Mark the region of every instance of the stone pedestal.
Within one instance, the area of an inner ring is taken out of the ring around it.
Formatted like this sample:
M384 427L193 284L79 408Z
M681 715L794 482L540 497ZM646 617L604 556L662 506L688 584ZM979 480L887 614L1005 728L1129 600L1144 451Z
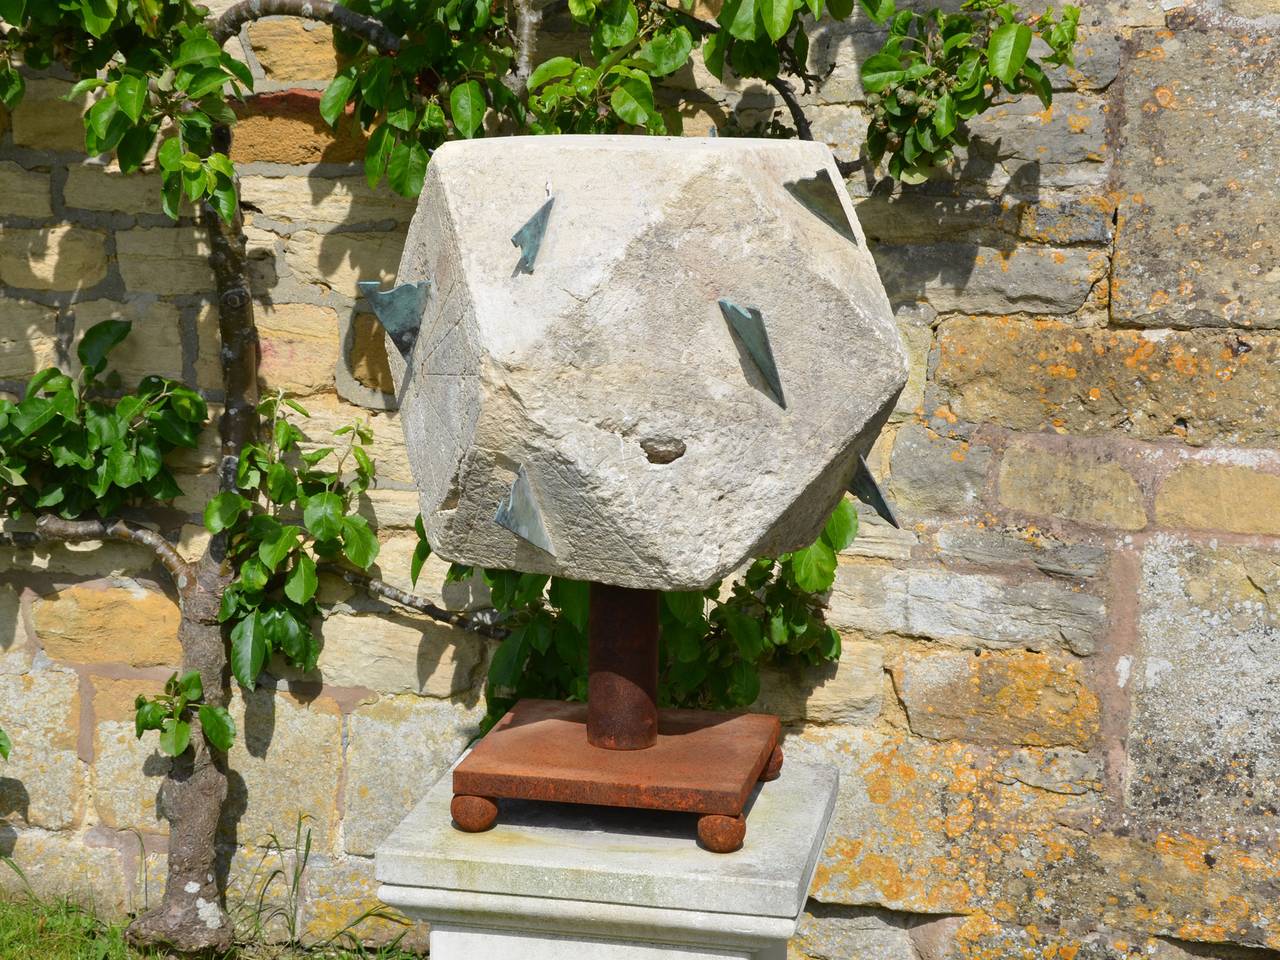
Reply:
M838 775L833 768L788 762L778 780L758 785L747 807L747 844L737 854L714 854L695 845L692 815L524 801L503 801L498 825L483 834L465 834L450 825L451 773L442 778L377 851L376 866L380 899L410 916L431 922L431 960L658 960L663 957L684 960L785 960L787 942L795 931L834 807Z

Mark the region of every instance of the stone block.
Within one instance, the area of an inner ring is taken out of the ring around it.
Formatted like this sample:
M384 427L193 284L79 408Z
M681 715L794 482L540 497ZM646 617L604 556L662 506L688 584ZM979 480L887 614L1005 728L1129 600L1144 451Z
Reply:
M82 116L89 104L85 95L70 103L64 99L72 87L71 82L50 78L29 79L22 101L13 109L10 118L14 146L32 149L84 154L85 132Z
M1280 337L1266 334L1078 328L1059 321L1025 323L1010 319L956 318L940 324L935 382L947 394L953 413L970 422L990 422L1016 430L1092 434L1121 430L1135 438L1179 438L1195 444L1207 443L1268 445L1280 440L1280 422L1270 414L1280 403L1280 381L1272 374L1280 360Z
M1242 841L1274 843L1274 810L1280 802L1280 758L1273 747L1280 734L1280 553L1218 544L1199 544L1162 534L1152 538L1142 552L1138 650L1129 672L1134 707L1130 718L1127 800L1133 815L1162 830L1203 835L1207 832Z
M906 359L886 300L827 147L767 140L621 137L452 142L435 153L397 277L399 283L430 278L421 339L410 359L400 406L429 538L441 555L460 562L537 571L639 588L698 588L722 578L749 556L782 552L812 542L906 383ZM547 176L556 200L533 272L516 271L510 234L544 205ZM716 298L757 311L776 363L752 359ZM544 533L523 539L494 519L520 476ZM504 182L483 184L473 173L500 161ZM536 323L510 323L537 303ZM680 452L669 458L653 452L664 445ZM659 290L650 281L659 272L669 279Z
M865 907L833 908L811 902L801 918L797 934L789 946L789 957L806 960L921 960L911 939L910 928L918 918Z
M990 153L1002 159L1012 158L1030 161L1069 165L1100 163L1106 153L1104 103L1101 97L1080 93L1059 93L1050 107L1045 108L1036 96L1023 96L1012 102L997 105L972 119L968 124L974 143L969 152Z
M106 236L101 232L71 225L64 224L45 228L33 229L6 227L0 230L0 282L13 287L41 290L74 291L92 287L105 278L107 271Z
M1103 251L1077 247L1056 248L1027 245L1004 249L967 243L934 243L924 244L877 245L873 252L891 302L897 303L926 301L939 312L961 312L977 314L1071 314L1085 305L1094 284L1106 274L1107 258Z
M332 390L339 356L338 323L337 314L330 308L305 304L265 303L256 307L256 320L260 336L260 376L265 389L282 389L292 395L305 396L318 392Z
M1163 482L1157 492L1155 507L1157 521L1161 526L1199 530L1211 530L1247 534L1280 535L1280 477L1245 466L1197 462L1188 462L1177 467Z
M411 922L381 902L378 897L378 884L372 858L353 857L333 858L314 858L305 871L305 898L300 915L302 939L311 943L356 941L367 946L376 946L395 942L400 951L417 950L425 953L428 942L427 924ZM377 916L364 916L375 911Z
M1132 475L1106 454L1063 448L1039 448L1021 441L1007 448L1001 461L998 483L1000 505L1034 516L1052 516L1084 524L1127 530L1139 530L1147 524L1142 490Z
M19 674L29 672L36 648L30 639L24 620L21 591L12 585L0 585L0 674Z
M483 711L482 704L425 700L412 696L396 696L359 706L348 718L343 834L346 853L369 856L453 763L478 732Z
M119 852L113 848L92 846L75 833L16 828L16 824L0 824L0 836L6 853L23 872L23 878L9 868L0 872L0 889L7 898L18 899L32 895L46 901L66 900L92 909L97 916L118 917L133 906L129 898L130 883Z
M126 286L132 292L166 295L203 294L213 296L214 278L208 263L209 247L203 231L197 226L138 227L120 231L116 235L118 265Z
M294 276L300 281L320 285L346 297L358 297L357 281L376 280L387 284L393 279L403 240L396 233L318 233L308 229L293 234L289 239L286 254L286 261Z
M349 114L339 122L337 134L321 119L318 111L320 91L295 90L261 94L234 105L238 117L230 157L235 163L266 162L296 165L324 162L335 163L351 163L364 158L365 143L353 116Z
M177 637L180 614L177 604L165 594L149 589L134 581L107 581L96 584L75 585L37 599L33 604L32 614L37 637L46 654L54 660L75 664L120 663L135 667L158 666L177 666L181 661L181 650Z
M1101 599L1047 579L1009 578L931 568L897 569L884 564L843 562L838 567L827 620L841 630L854 630L873 635L891 634L929 639L957 646L993 649L1028 647L1038 649L1065 648L1083 656L1093 651L1105 624L1105 608Z
M180 321L177 308L163 301L148 298L128 303L100 300L77 303L71 307L75 325L75 333L70 352L74 355L76 347L86 330L93 325L111 319L130 320L133 325L130 335L110 353L108 369L118 372L127 384L134 384L146 376L153 374L180 380L183 375L183 351ZM78 362L71 366L78 368Z
M0 379L24 380L40 370L58 364L57 311L43 305L5 298L0 304Z
M93 761L90 774L93 787L93 803L99 823L114 830L136 830L146 833L166 833L168 828L159 808L159 790L172 762L157 750L158 733L148 732L138 739L134 727L134 701L139 694L154 696L162 691L163 685L159 680L117 680L95 677L93 681L94 730L93 735Z
M1103 765L1097 757L1069 747L1054 747L1046 749L1032 747L1017 751L999 765L999 774L1009 782L1018 782L1030 787L1055 793L1078 795L1102 789Z
M370 188L365 177L341 177L335 178L246 176L241 181L242 198L257 208L267 220L330 226L388 221L404 224L412 218L414 201L395 194L385 183L376 188Z
M937 531L934 538L939 559L988 566L1016 566L1052 575L1074 578L1091 578L1097 576L1106 564L1107 552L1104 548L1087 543L1069 543L1033 531L994 527L984 522L963 521L942 526Z
M319 661L319 673L327 685L362 687L385 693L411 692L433 697L446 698L471 690L478 680L477 671L485 656L485 645L478 637L423 617L388 612L377 616L356 616L333 614L326 618L321 629L323 647Z
M784 723L808 720L817 723L871 723L881 714L884 682L884 649L873 643L844 640L839 661L815 666L800 664L784 667L769 667L762 671L760 696L752 707L753 711L777 714Z
M352 342L347 354L347 361L352 375L362 386L388 394L395 393L395 384L386 351L384 331L373 314L361 313L354 317L352 325Z
M50 201L50 177L48 173L39 171L30 171L10 161L0 161L0 213L7 216L37 219L44 219L53 216Z
M140 172L123 175L116 166L107 167L97 163L70 165L63 193L66 206L80 209L131 214L145 213L158 215L163 213L161 198L161 178L158 173ZM183 206L184 215L191 215L195 212L184 199Z
M0 814L12 823L63 831L79 822L83 812L83 769L77 754L77 739L81 708L78 677L74 673L48 670L18 675L0 675L0 726L9 736L14 748L0 770Z
M270 18L251 23L247 31L250 46L268 80L284 83L330 80L339 70L340 62L333 45L332 29L327 24L315 24L292 18Z
M898 431L892 448L889 494L894 506L911 513L972 513L981 509L992 452L989 446L947 439L916 423L908 423Z
M965 651L906 652L892 672L913 732L931 739L1036 746L1065 746L1088 750L1099 728L1099 700L1086 684L1077 661L1060 655L1013 651L990 652L977 656Z
M78 544L39 545L33 548L0 550L0 574L10 572L67 574L88 578L132 576L152 570L155 562L155 555L145 547L113 542L88 541Z
M312 831L314 851L319 855L329 852L336 842L342 761L342 720L336 704L328 698L307 699L261 686L251 692L238 688L229 707L237 726L238 736L227 758L231 773L225 821L231 825L226 841L263 845L271 834L282 839L293 839L301 816L305 818L303 826Z
M1280 217L1280 199L1274 185L1280 177L1280 160L1270 141L1276 99L1280 96L1280 71L1274 44L1258 43L1250 33L1186 30L1176 34L1143 32L1134 41L1146 53L1128 60L1123 83L1124 146L1116 163L1122 222L1117 238L1112 288L1112 315L1122 323L1155 327L1233 327L1280 328L1275 288L1280 278L1280 243L1273 226Z

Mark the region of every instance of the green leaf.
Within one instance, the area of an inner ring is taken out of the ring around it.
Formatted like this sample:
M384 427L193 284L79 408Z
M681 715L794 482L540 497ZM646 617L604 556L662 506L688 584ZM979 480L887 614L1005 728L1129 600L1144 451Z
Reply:
M637 126L644 126L653 112L654 104L652 91L647 78L627 77L614 88L610 98L610 103L613 110L623 121Z
M106 85L106 81L97 77L90 77L81 80L74 84L68 92L62 99L69 102L77 99L86 93L94 91ZM0 19L4 19L8 22L13 23L3 12L4 5L3 0L0 0Z
M864 61L861 68L861 80L864 91L870 93L880 92L892 83L896 82L905 75L901 64L897 57L887 54L879 53Z
M81 14L87 31L95 37L101 37L110 29L117 10L117 0L81 0L80 7Z
M128 336L132 325L130 321L122 320L107 320L91 326L85 333L77 347L77 357L90 376L96 376L105 367L108 354Z
M559 56L550 59L542 63L531 72L528 81L528 89L535 90L553 79L570 76L578 65L576 61L569 57Z
M257 678L264 666L267 654L267 646L259 612L255 609L236 625L231 634L231 665L233 674L239 683L251 691L255 689Z
M702 51L704 62L709 72L718 79L723 79L724 63L726 54L731 40L725 32L717 31L704 41Z
M701 591L671 591L662 593L663 602L680 623L688 624L702 619L706 603L706 599Z
M356 85L354 71L349 68L334 77L330 82L322 95L319 107L320 115L331 127L336 125L338 118L343 114L346 104Z
M163 720L159 741L159 748L161 752L171 757L179 757L187 748L190 741L190 724L185 721L170 717Z
M12 26L20 26L23 20L26 4L26 0L0 0L0 19L2 19Z
M201 727L207 740L216 748L224 752L229 751L234 741L236 734L236 724L226 708L203 705L199 708L198 715Z
M693 48L693 36L685 26L680 26L669 33L658 34L639 49L638 56L652 64L653 68L650 72L652 76L665 76L681 68L688 60Z
M409 197L417 196L421 192L429 159L429 155L421 143L416 140L410 143L397 143L391 151L387 167L388 182L397 193Z
M934 128L939 138L946 139L956 128L956 109L954 100L949 92L938 99L932 119Z
M636 37L639 21L638 11L632 0L611 0L607 7L601 20L596 29L600 40L606 48L615 49L630 43Z
M1032 30L1025 25L1018 23L1006 23L992 32L988 44L988 60L990 73L1008 86L1012 85L1015 77L1022 67L1026 59L1032 39Z
M893 17L896 11L895 0L860 0L860 4L870 20L877 24L883 24Z
M472 137L482 124L486 107L483 89L477 81L472 80L456 86L450 92L450 113L455 127L460 136L467 138Z
M411 583L416 587L419 578L423 567L431 552L430 545L425 540L421 540L416 545L411 561Z
M203 688L200 672L192 669L177 679L177 688L188 701L195 701L203 699Z
M835 552L827 542L820 540L809 547L796 551L791 555L793 576L797 585L803 590L810 593L822 593L830 589L833 583L837 564Z
M378 556L379 546L376 536L365 519L359 516L346 516L342 522L342 538L344 547L343 551L348 560L361 569L368 569Z
M366 150L365 163L365 171L367 180L371 188L376 187L384 173L392 151L396 143L396 138L391 128L386 124L381 124L375 128L369 139Z
M179 49L178 56L170 65L175 68L212 60L216 61L220 59L221 49L214 39L206 33L200 33L184 41Z
M120 109L134 124L138 121L146 104L148 90L146 79L136 74L127 74L118 81L116 88L115 97Z
M271 465L267 472L266 483L266 489L269 497L274 504L283 506L295 499L297 495L297 485L294 473L286 464L278 461Z
M319 540L333 540L341 534L343 527L344 503L337 493L325 492L309 498L304 509L304 522L308 530Z
M265 539L259 544L258 557L270 572L274 573L280 565L299 545L299 527L288 525L278 527L273 533L269 539Z
M0 103L10 110L16 107L21 100L25 90L25 81L22 75L17 70L10 68L0 68Z
M11 753L12 746L10 738L4 730L0 727L0 758L7 760Z
M756 12L755 0L726 0L717 18L718 22L726 29L731 37L748 41L755 40L760 32Z
M550 601L581 635L585 636L588 630L590 606L590 585L586 582L555 577L551 581L550 589L548 595Z
M204 512L204 522L207 529L214 534L220 533L234 525L239 518L250 506L250 502L240 495L230 491L225 491L218 494L209 502Z
M161 704L141 698L135 704L135 735L138 740L148 731L161 729L167 715L165 710Z
M286 579L284 590L286 597L298 605L304 605L312 599L316 593L318 581L315 563L309 555L304 552L299 554Z
M794 10L794 0L760 0L760 12L766 31L771 39L775 42L779 41L788 31L790 27Z
M742 657L753 662L763 654L765 648L763 630L758 620L732 607L723 607L727 631L736 644Z
M732 665L729 672L729 693L737 706L748 706L758 698L760 690L760 681L759 672L755 664L740 660Z
M838 504L825 525L821 537L837 553L850 545L855 539L858 529L858 514L852 501L845 499Z

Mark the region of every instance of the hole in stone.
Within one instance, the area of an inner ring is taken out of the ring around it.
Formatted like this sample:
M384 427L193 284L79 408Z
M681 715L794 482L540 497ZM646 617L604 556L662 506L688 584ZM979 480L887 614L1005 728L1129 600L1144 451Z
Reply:
M683 441L676 438L666 437L650 437L639 442L650 462L656 464L668 464L680 458L686 451L686 446Z

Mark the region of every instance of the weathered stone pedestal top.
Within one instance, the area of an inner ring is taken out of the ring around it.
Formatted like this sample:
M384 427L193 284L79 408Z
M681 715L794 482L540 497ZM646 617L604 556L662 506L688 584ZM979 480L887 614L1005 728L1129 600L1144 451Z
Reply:
M383 902L432 923L432 960L468 953L473 960L490 956L620 958L727 956L749 958L782 956L803 907L833 809L838 777L833 768L787 763L779 779L759 785L748 807L750 830L745 848L730 855L713 854L692 844L690 815L559 804L504 801L499 824L484 834L462 834L450 824L451 778L444 777L376 852L376 870Z

